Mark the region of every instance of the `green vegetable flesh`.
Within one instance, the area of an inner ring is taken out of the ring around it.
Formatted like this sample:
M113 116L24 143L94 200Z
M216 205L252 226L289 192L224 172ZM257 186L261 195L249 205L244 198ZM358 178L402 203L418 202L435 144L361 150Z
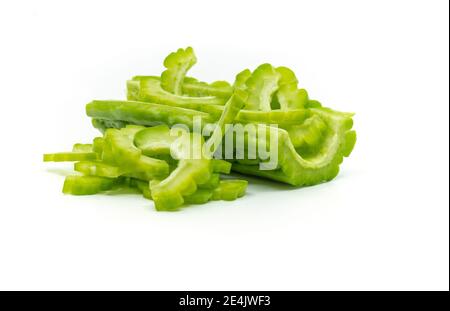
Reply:
M168 55L164 61L164 65L167 69L162 73L161 78L161 87L168 92L172 93L176 95L182 95L182 88L184 79L187 72L197 61L196 57L192 48L190 47L184 49L179 49L175 52Z
M208 182L211 177L212 172L211 161L208 159L200 159L194 160L184 159L179 161L177 168L165 179L161 181L154 180L150 182L150 187L155 204L155 208L160 211L168 211L178 209L184 202L183 196L187 196L196 192L198 185L200 185Z
M303 147L304 148L312 148L318 144L325 134L327 130L327 125L322 119L319 115L316 114L307 119L303 123L291 126L286 129L289 135L291 141L294 147L297 148Z
M226 101L226 98L211 96L199 97L195 97L179 95L173 94L164 90L161 86L161 81L154 79L142 79L140 82L140 87L138 99L141 101L156 103L172 106L193 109L198 109L204 105L224 105Z
M222 138L225 134L225 125L233 123L235 118L238 114L240 110L244 105L247 98L247 93L241 90L236 90L234 94L230 98L227 103L220 117L212 134L208 140L207 143L209 151L213 154L221 143Z
M119 129L124 127L130 123L124 121L118 120L97 119L96 119L92 119L92 123L93 127L97 129L102 133L103 133L109 128L114 128Z
M89 176L96 176L112 178L116 178L126 173L118 167L106 164L101 162L87 161L81 161L74 164L74 170Z
M61 153L46 154L45 153L43 158L44 162L66 162L75 161L92 160L96 160L97 158L97 154L93 152L59 152Z
M130 182L130 186L135 188L139 190L143 195L146 198L152 200L152 197L151 192L149 186L149 182L147 181L143 181L139 179L133 178L131 178Z
M200 185L199 186L200 189L210 189L210 190L215 188L219 185L220 179L220 174L214 173L212 173L210 179L206 182Z
M98 158L98 154L93 150L93 144L85 144L77 143L73 145L72 152L64 152L49 154L44 154L43 158L44 162L67 162L74 161L95 160Z
M249 92L249 96L245 108L250 110L254 110L271 111L271 103L273 94L278 90L278 82L280 79L280 74L269 64L263 64L256 69L246 81L247 91Z
M93 152L93 145L91 144L87 144L77 143L73 145L72 152L85 153L89 153Z
M185 196L184 199L184 203L189 204L204 204L208 202L211 198L213 194L212 191L203 189L199 189L194 193L190 195Z
M107 178L95 176L72 176L66 176L63 188L63 193L67 194L78 195L89 195L112 189L116 182L114 179Z
M266 112L258 111L250 111L242 110L238 115L236 119L236 123L252 123L265 124L269 125L272 124L276 124L280 127L286 127L291 125L295 125L301 123L310 115L310 111L303 109L299 109L295 110L285 111L278 110L274 110Z
M124 121L146 126L153 126L159 124L165 124L169 126L177 124L183 124L192 129L194 117L200 118L203 125L204 124L217 121L224 109L224 106L213 105L209 105L199 108L201 111L140 102L126 101L93 101L87 105L87 112L88 116L101 119L113 121ZM265 112L261 111L241 110L238 112L233 123L251 123L276 124L284 128L293 125L297 125L311 115L311 111L304 109L296 109L287 111L275 110ZM111 127L117 128L116 125Z
M280 74L279 84L279 88L277 92L277 100L279 104L281 110L301 109L304 108L308 100L308 95L305 89L297 89L298 81L293 71L288 68L284 67L279 67L275 70Z
M339 167L344 157L348 156L351 152L356 141L356 133L351 130L353 123L351 118L341 113L334 112L330 110L315 109L312 111L324 120L328 128L320 145L316 152L311 154L300 155L295 148L289 136L288 132L282 129L277 129L278 135L278 153L280 169L275 171L271 171L259 170L259 166L249 166L237 163L233 164L232 169L238 172L268 178L283 182L296 186L307 186L316 184L333 179L339 173Z
M185 77L182 86L182 95L192 97L211 97L228 98L232 95L233 91L233 87L226 81L216 81L209 84L205 82L199 81L197 79L190 77ZM140 81L150 79L162 81L159 77L155 76L135 76L131 80L127 81L127 96L128 100L138 100L140 92Z
M218 159L213 159L212 162L213 172L225 174L229 174L231 170L231 163L224 160Z
M203 204L212 200L234 200L244 195L248 184L246 180L222 179L221 174L228 174L232 171L274 180L295 186L308 186L331 180L338 174L343 158L350 155L356 142L356 133L353 129L353 114L333 110L310 98L306 90L301 88L294 72L286 67L274 67L269 64L262 64L253 71L246 69L237 74L233 86L225 81L207 83L186 75L197 60L193 49L189 47L172 52L164 61L165 71L159 76L136 76L127 81L127 100L94 100L86 105L86 114L92 118L92 125L104 135L93 139L92 143L75 143L71 152L44 154L44 161L73 161L75 171L82 175L66 176L62 193L77 195L89 195L123 187L137 189L145 198L153 200L157 211L174 211L186 204ZM273 167L267 168L268 160L254 151L264 147L268 151L276 151L277 161ZM233 139L230 151L225 149L228 136L224 140L224 134L230 134ZM232 133L226 133L229 124L235 126ZM214 158L219 156L226 156L225 160Z
M98 119L114 121L123 121L138 125L149 126L153 126L161 124L165 124L170 126L178 124L183 124L192 129L193 125L194 117L198 117L203 123L207 123L213 121L208 113L194 110L151 103L130 101L93 101L86 105L86 112L88 116Z
M203 149L203 139L200 134L195 132L188 136L190 140L189 145L200 150L201 159L181 159L177 167L167 178L160 182L156 181L152 181L150 185L152 196L155 202L155 206L157 210L172 210L176 209L184 203L184 197L191 195L196 192L199 185L203 185L208 183L212 177L213 167L211 159L216 147L220 144L224 133L225 124L232 123L239 110L244 104L246 97L246 93L242 91L237 90L228 101L222 114L211 136L206 143L207 144L209 153L204 154Z
M101 155L103 151L104 142L104 138L102 137L97 137L93 139L92 150L96 153L101 156Z
M229 201L234 200L244 195L246 191L248 183L246 180L222 180L217 188L213 189L212 200L225 200Z
M188 96L195 97L202 97L213 96L221 98L228 98L232 95L233 89L229 83L225 81L216 81L210 84L203 82L197 81L196 79L187 77L184 81L182 88L183 90L183 94Z
M140 126L128 126L125 128L120 130L114 129L108 129L105 134L104 150L103 148L102 158L106 163L119 166L124 170L135 171L144 174L148 179L159 178L169 175L169 165L165 161L149 157L143 155L141 150L134 145L134 136L144 128Z
M233 85L235 89L245 89L247 80L251 77L252 73L249 69L245 69L236 75L235 81Z
M170 135L170 128L166 125L160 125L141 130L135 135L134 140L134 144L141 150L144 155L151 156L169 155L171 146L175 141L178 137Z

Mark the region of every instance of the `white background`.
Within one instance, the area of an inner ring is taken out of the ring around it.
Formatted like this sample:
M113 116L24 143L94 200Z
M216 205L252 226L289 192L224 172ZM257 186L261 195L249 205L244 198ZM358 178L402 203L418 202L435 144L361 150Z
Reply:
M1 115L0 240L0 289L171 290L449 290L449 176L448 1L129 1L1 1L0 6L0 111ZM354 112L358 141L353 154L342 165L340 175L333 182L308 188L297 189L254 179L245 198L232 202L215 202L174 213L156 213L151 202L133 194L78 197L61 195L63 175L70 165L42 163L42 153L69 150L73 142L89 142L96 134L84 112L84 105L92 99L125 98L125 80L136 74L158 74L163 70L162 60L170 51L190 45L195 48L199 61L190 74L206 81L221 79L232 80L239 70L265 62L292 67L312 97L335 109Z

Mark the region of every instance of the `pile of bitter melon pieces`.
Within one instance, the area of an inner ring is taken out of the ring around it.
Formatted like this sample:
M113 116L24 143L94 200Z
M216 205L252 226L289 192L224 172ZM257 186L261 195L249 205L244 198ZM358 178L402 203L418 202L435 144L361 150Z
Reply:
M75 174L66 177L63 188L65 194L85 195L132 187L141 192L143 196L154 201L155 208L159 211L174 211L187 204L201 204L213 200L233 200L245 195L248 181L229 177L231 171L246 175L256 176L296 186L308 186L331 180L337 175L343 158L349 156L356 141L356 132L352 130L352 113L339 112L322 106L318 101L310 99L306 90L298 87L298 81L294 73L288 68L262 64L253 71L247 69L237 74L233 84L223 81L208 83L187 76L187 71L198 61L191 47L171 53L164 61L165 71L159 76L136 76L127 82L127 100L94 100L86 105L87 115L92 118L92 124L104 135L94 138L91 144L75 144L72 151L44 155L44 161L74 161Z

